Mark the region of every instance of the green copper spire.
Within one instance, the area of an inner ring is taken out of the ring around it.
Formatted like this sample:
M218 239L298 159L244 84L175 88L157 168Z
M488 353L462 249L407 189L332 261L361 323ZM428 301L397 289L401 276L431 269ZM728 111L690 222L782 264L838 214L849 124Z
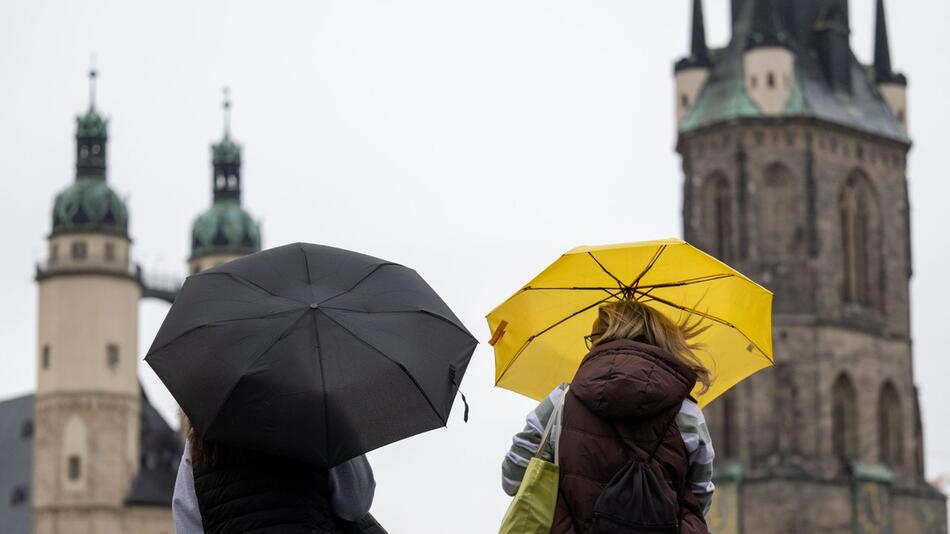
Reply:
M230 255L252 253L260 250L261 241L259 224L241 207L241 146L231 139L231 101L228 88L225 88L223 105L224 117L224 131L222 139L212 146L212 178L213 202L212 207L196 218L192 227L192 259L202 256L216 254Z
M94 66L89 70L90 94L90 104L86 113L77 117L76 144L76 180L72 185L57 195L54 204L52 216L52 235L74 232L93 232L127 236L129 215L125 202L106 184L107 121L100 116L95 107L95 95L97 72Z

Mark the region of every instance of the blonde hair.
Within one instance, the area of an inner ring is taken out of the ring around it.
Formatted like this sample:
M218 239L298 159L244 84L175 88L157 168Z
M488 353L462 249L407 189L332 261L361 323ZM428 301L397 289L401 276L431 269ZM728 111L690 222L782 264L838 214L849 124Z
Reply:
M667 351L687 365L697 375L697 381L703 385L700 393L706 392L712 383L712 374L694 352L703 348L701 344L690 341L707 330L709 326L702 326L703 317L698 317L692 322L693 313L689 315L678 325L657 310L631 299L622 299L601 306L598 311L598 317L593 331L600 336L594 341L594 346L621 339L627 339L651 344Z

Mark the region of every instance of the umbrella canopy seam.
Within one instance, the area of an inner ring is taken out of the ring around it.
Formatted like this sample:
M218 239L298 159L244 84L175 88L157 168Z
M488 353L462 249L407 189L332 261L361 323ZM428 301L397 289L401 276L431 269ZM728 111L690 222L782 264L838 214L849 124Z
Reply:
M454 327L459 331L467 336L477 343L478 341L469 331L457 322L438 313L430 310L421 308L410 310L386 310L376 311L356 310L347 308L332 306L325 306L321 305L318 309L325 310L334 310L354 313L377 314L403 314L420 313L425 314L448 324Z
M183 331L178 336L159 347L150 347L144 359L146 361L155 353L165 348L169 345L183 336L191 333L203 328L218 326L236 322L247 321L257 321L255 320L277 317L283 315L302 311L298 308L295 308L265 315L216 321L211 322L193 327ZM296 304L300 303L290 300Z
M293 328L297 326L306 315L306 310L302 314L277 336L248 364L248 369L252 366L271 350L278 341L286 336ZM248 375L242 374L234 383L222 397L222 401L208 419L212 421L202 434L202 439L206 436L213 425L213 421L217 420L218 416L229 398L233 392L244 379Z
M410 380L426 400L432 410L442 422L443 426L447 426L447 422L446 418L442 417L427 393L421 386L416 379L403 364L391 358L375 346L360 337L354 332L328 314L318 309L317 311L336 324L353 338L367 346L387 360L391 362L399 368Z

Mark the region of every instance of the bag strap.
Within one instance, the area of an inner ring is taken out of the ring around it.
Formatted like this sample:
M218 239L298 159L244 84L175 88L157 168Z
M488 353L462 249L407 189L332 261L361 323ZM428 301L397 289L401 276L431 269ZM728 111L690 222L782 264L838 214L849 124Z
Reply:
M561 422L561 415L563 411L564 402L570 387L567 387L562 395L555 404L551 414L549 417L542 434L538 449L533 457L541 458L543 454L544 448L550 439L553 428L556 422L559 426ZM554 463L557 464L558 456L558 444L555 440L554 445L555 454Z

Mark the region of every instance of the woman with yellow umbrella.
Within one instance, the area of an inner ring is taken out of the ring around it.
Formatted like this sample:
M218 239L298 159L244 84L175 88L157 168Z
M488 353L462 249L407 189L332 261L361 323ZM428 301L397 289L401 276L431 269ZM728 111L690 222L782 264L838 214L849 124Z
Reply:
M547 532L580 534L614 532L702 534L708 532L704 518L713 491L712 476L713 447L700 408L744 378L772 363L770 328L771 294L729 267L678 239L635 244L579 248L568 252L488 316L496 358L496 384L544 401L529 415L527 427L517 435L503 465L503 486L509 494L517 493L501 530L507 533Z

